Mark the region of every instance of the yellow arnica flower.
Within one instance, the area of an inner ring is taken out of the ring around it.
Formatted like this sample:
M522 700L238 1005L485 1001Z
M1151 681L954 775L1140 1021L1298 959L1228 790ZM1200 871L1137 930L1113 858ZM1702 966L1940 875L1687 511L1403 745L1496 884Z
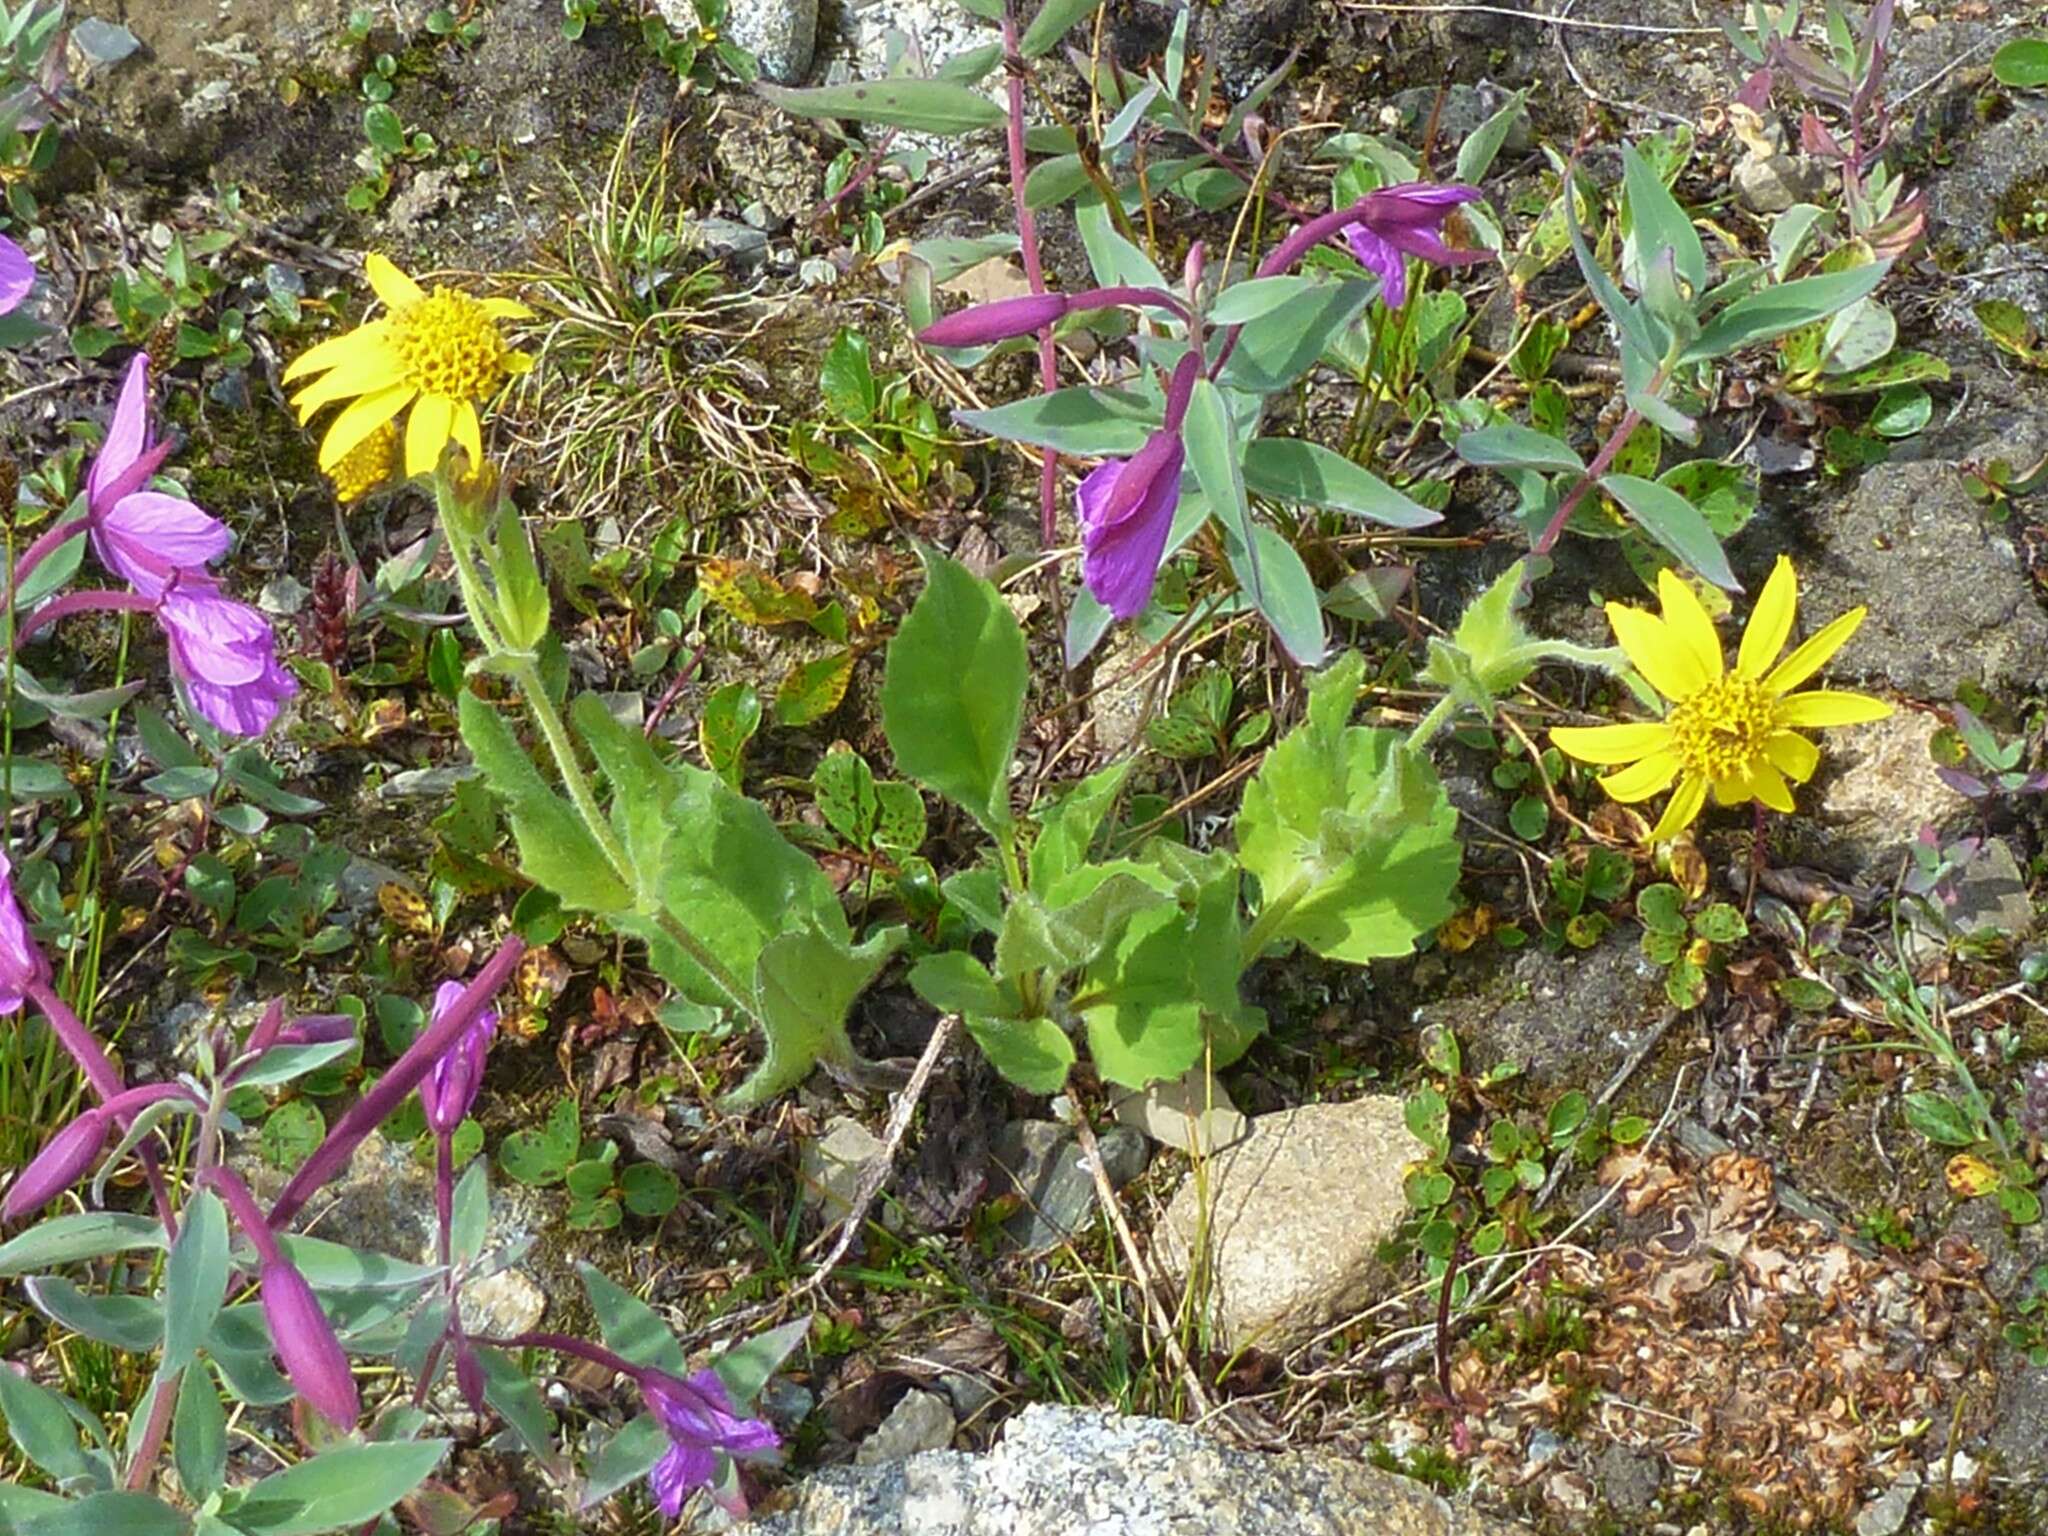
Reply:
M1840 616L1779 660L1794 625L1798 586L1791 562L1780 556L1743 633L1735 668L1727 670L1714 624L1692 589L1667 568L1658 578L1662 615L1613 602L1605 608L1617 642L1641 676L1671 703L1662 722L1551 730L1551 739L1564 753L1587 763L1620 768L1598 780L1610 796L1623 803L1641 802L1678 785L1651 836L1654 841L1674 837L1698 816L1709 790L1724 807L1753 800L1786 813L1795 809L1787 781L1806 783L1816 770L1820 752L1799 730L1876 721L1893 713L1889 704L1861 693L1824 690L1793 692L1845 645L1868 611L1860 606Z
M384 257L373 253L366 260L366 275L388 313L343 335L319 343L295 359L285 372L284 382L323 373L292 399L303 424L328 403L350 400L326 430L319 452L319 468L330 474L362 443L410 409L404 433L404 471L409 476L432 471L450 441L467 451L472 468L482 461L482 446L477 404L495 395L510 375L529 371L533 359L508 347L496 327L499 320L531 318L527 307L507 299L481 299L441 285L426 291Z
M342 506L352 505L396 476L398 469L398 435L394 424L388 422L381 424L337 462L327 473Z

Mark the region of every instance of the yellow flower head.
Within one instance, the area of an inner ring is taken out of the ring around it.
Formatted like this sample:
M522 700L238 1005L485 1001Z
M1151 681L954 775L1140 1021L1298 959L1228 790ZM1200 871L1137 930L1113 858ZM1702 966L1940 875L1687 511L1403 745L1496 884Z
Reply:
M482 459L478 403L496 394L510 375L530 370L532 359L507 347L496 326L500 320L531 318L531 310L511 300L478 298L441 285L425 291L380 254L366 258L366 273L387 314L343 335L319 343L293 361L284 374L285 382L316 373L325 375L305 387L292 399L302 423L328 403L351 400L329 425L318 455L320 468L331 475L351 452L411 408L404 435L404 471L408 476L432 471L451 440L466 451L474 468Z
M1779 660L1793 626L1798 595L1792 562L1780 556L1744 631L1735 668L1727 671L1711 618L1690 587L1667 568L1658 576L1662 615L1612 602L1605 608L1617 641L1640 675L1672 704L1663 722L1552 729L1550 738L1564 753L1591 764L1623 767L1598 781L1611 797L1625 803L1640 802L1678 784L1651 837L1657 841L1675 836L1697 817L1709 790L1724 807L1754 800L1783 812L1795 809L1787 781L1805 783L1818 767L1819 750L1796 729L1847 725L1886 718L1892 707L1879 699L1852 692L1821 690L1793 693L1848 641L1867 613L1861 606L1843 614Z
M347 506L357 502L396 476L399 468L397 430L391 422L381 424L337 462L327 473L341 504Z

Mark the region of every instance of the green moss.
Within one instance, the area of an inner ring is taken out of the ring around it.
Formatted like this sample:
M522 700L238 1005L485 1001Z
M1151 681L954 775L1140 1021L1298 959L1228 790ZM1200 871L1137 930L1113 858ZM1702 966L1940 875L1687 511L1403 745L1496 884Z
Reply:
M2048 241L2048 171L2037 171L2012 183L1998 201L1995 222L1997 229L2008 239L2026 241Z

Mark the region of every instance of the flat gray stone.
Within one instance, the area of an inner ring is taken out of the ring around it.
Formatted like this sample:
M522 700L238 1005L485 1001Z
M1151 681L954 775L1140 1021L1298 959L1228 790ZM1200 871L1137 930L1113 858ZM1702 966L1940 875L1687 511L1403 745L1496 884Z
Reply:
M915 1389L907 1392L878 1427L855 1451L855 1464L863 1467L899 1462L919 1453L948 1449L957 1427L953 1409L947 1395Z
M1938 778L1929 748L1940 723L1931 713L1902 708L1883 721L1814 733L1823 749L1823 771L1817 794L1794 795L1825 832L1813 858L1835 872L1867 884L1890 886L1921 827L1951 828L1969 815L1968 802Z
M984 1456L935 1451L881 1467L829 1468L770 1498L747 1529L757 1536L1511 1536L1523 1529L1456 1508L1421 1485L1366 1465L1356 1458L1314 1453L1264 1454L1225 1446L1196 1430L1158 1420L1050 1405L1032 1405L1005 1425L1001 1440Z
M860 1182L873 1161L886 1155L886 1144L851 1117L837 1116L828 1122L822 1135L806 1145L802 1154L803 1205L818 1214L827 1225L841 1220L849 1214Z
M1069 1240L1092 1220L1097 1202L1093 1173L1086 1167L1077 1138L1068 1127L1049 1121L1017 1121L1003 1126L992 1139L991 1154L997 1168L996 1193L1014 1192L1024 1204L1004 1225L1005 1236L1018 1248L1034 1252ZM1097 1135L1111 1189L1120 1188L1143 1173L1149 1155L1144 1136L1124 1126L1113 1126Z
M724 28L725 39L754 55L764 79L781 84L797 84L809 73L815 50L818 15L818 0L730 0ZM658 7L674 28L697 27L692 0L658 0Z
M1914 961L1939 952L1954 938L1990 933L2004 938L2017 947L2032 935L2036 919L2024 874L2008 844L2000 838L1987 839L1953 881L1954 905L1940 905L1938 896L1928 898L1940 906L1940 917L1917 903L1911 909L1907 954Z
M1248 1118L1234 1105L1225 1087L1199 1065L1176 1080L1156 1083L1116 1100L1111 1111L1119 1125L1135 1128L1161 1144L1192 1155L1211 1155L1241 1140L1248 1132Z
M1224 1347L1285 1350L1366 1303L1386 1276L1375 1252L1406 1214L1403 1173L1425 1150L1407 1129L1400 1099L1380 1095L1342 1104L1320 1104L1253 1118L1248 1136L1181 1184L1155 1236L1155 1254L1176 1280L1188 1276L1198 1238L1207 1244L1208 1304Z

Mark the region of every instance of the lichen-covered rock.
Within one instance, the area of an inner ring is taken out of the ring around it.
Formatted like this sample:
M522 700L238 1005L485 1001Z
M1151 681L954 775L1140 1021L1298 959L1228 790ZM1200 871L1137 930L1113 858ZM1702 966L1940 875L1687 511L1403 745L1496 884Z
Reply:
M1519 1529L1458 1509L1420 1485L1347 1458L1302 1452L1270 1455L1227 1447L1196 1430L1157 1420L1035 1404L1008 1422L998 1443L984 1457L937 1451L879 1468L835 1468L820 1472L770 1502L746 1529L758 1536L1266 1536L1510 1536Z
M1883 720L1824 733L1826 771L1807 809L1823 830L1814 847L1800 850L1802 857L1867 885L1889 885L1921 826L1947 830L1969 813L1966 800L1937 777L1929 746L1940 724L1932 713L1906 708Z
M1156 1253L1174 1279L1189 1275L1197 1241L1206 1241L1208 1295L1218 1336L1229 1346L1278 1350L1303 1340L1364 1301L1383 1272L1375 1253L1407 1211L1402 1184L1404 1168L1426 1150L1407 1129L1399 1099L1373 1096L1345 1104L1317 1104L1253 1118L1244 1139L1209 1160L1199 1179L1191 1173L1174 1197L1155 1237Z
M783 84L796 84L808 73L814 56L818 15L818 0L729 0L725 25L726 39L755 56L763 78ZM658 0L658 7L674 28L696 27L693 0Z

